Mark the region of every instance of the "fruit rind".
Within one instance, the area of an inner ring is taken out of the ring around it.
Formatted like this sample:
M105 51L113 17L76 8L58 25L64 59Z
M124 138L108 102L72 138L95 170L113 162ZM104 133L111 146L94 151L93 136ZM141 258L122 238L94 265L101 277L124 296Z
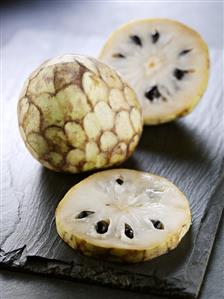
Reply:
M33 72L25 83L18 104L18 117L20 132L26 146L33 156L46 167L56 171L64 171L73 173L108 167L121 163L131 155L138 143L133 147L129 147L135 134L139 142L142 131L143 122L141 110L134 93L127 97L124 92L128 85L121 79L117 73L104 64L93 58L77 55L66 55L50 59L42 64L37 70ZM128 114L128 119L132 127L131 131L133 136L124 137L125 123L116 130L116 123L117 115L124 112ZM113 99L109 99L110 93L115 90L123 95L125 105L115 109ZM125 143L127 151L118 157L116 148L121 143ZM89 143L94 143L98 150L90 153ZM137 112L133 121L131 112L134 108ZM135 97L135 101L128 98ZM87 157L91 157L91 161Z

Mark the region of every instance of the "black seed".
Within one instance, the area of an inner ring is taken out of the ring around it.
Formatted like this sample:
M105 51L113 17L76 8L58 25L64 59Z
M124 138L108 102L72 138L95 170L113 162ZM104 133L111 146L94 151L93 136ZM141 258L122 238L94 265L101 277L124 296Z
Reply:
M179 54L181 56L185 55L191 51L193 49L184 49L186 50L182 50Z
M117 181L116 182L120 185L121 185L125 182L121 179L119 178L115 180Z
M141 46L142 46L142 42L139 36L135 35L131 36L130 37L130 38L136 45Z
M187 75L188 71L179 69L175 69L173 72L173 74L176 78L178 80L182 80L186 73Z
M149 91L145 92L145 97L149 99L151 101L155 100L153 99L155 98L159 98L161 95L156 85L152 87Z
M158 229L163 230L164 228L164 227L163 223L158 220L151 220L152 223L155 228Z
M120 53L116 53L112 55L114 58L125 58L125 55L124 55Z
M134 238L134 234L133 230L130 225L129 225L125 223L125 234L128 238L133 239Z
M103 220L102 220L98 222L97 223L95 227L95 228L97 232L97 233L102 234L106 233L108 230L109 223Z
M83 211L79 213L76 217L76 219L80 219L88 217L90 215L96 213L92 211Z
M152 41L154 43L156 43L158 40L160 36L159 32L157 31L151 35Z

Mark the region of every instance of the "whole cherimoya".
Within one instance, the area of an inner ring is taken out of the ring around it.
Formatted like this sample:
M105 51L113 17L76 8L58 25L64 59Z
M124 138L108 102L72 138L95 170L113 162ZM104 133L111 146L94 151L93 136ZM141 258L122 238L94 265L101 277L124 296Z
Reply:
M117 73L104 64L92 58L76 55L66 55L48 60L42 64L27 80L21 93L18 105L18 116L20 132L27 148L38 161L48 168L57 171L66 171L74 173L95 169L110 167L121 163L131 155L138 143L142 130L143 123L141 109L134 92L127 83L125 83Z

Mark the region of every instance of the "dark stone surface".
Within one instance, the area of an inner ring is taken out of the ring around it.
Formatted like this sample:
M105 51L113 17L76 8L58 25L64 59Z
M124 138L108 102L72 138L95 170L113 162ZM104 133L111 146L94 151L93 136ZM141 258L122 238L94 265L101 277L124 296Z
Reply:
M130 299L136 299L140 298L139 292L130 292L126 290L121 290L114 288L109 288L72 281L57 279L40 275L28 274L3 270L0 273L0 286L2 297L9 299L25 298L40 299L38 298L47 299L51 298L58 299L77 299L96 298L98 299L103 298L112 299L116 298L123 299L129 298ZM223 259L224 237L224 217L221 217L221 221L213 248L206 273L198 299L224 299L224 266ZM163 297L146 294L141 294L141 298L141 299L164 299L169 297Z
M86 284L75 281L66 280L53 278L49 276L38 275L2 270L0 272L0 293L3 299L15 299L19 298L24 299L40 299L38 298L47 299L51 298L58 299L85 299L90 298L95 299L112 299L116 298L123 299L129 298L130 299L166 299L169 297L163 297L146 294L140 294L137 292L131 292L126 290L122 290L114 288L108 288L97 285ZM224 299L224 290L223 286L224 282L224 263L222 262L223 258L224 238L224 217L222 217L216 238L213 248L204 280L198 299Z
M23 144L18 132L16 114L16 105L19 91L24 78L40 62L46 58L65 52L85 52L88 43L90 49L95 38L96 44L102 45L104 34L92 25L91 13L99 10L91 4L91 12L79 4L76 8L79 12L74 20L71 7L53 7L48 3L46 9L52 8L50 14L44 10L43 16L39 4L33 11L29 4L24 14L21 7L16 16L7 10L4 24L6 29L3 33L4 50L3 55L3 96L4 100L3 127L3 155L2 210L0 256L1 266L13 269L52 275L146 292L171 295L196 297L200 289L223 208L223 160L224 156L223 123L222 79L221 50L210 45L212 65L209 87L202 101L192 114L174 123L155 127L145 127L139 147L132 157L122 166L151 172L165 176L177 185L189 198L193 217L192 227L177 249L149 262L133 265L125 265L106 262L83 256L69 248L58 236L55 228L54 215L55 207L68 189L89 174L75 175L54 173L41 167L29 154ZM56 33L52 30L52 14L55 19L60 16L59 29ZM78 19L84 18L83 29L69 26L68 24L78 24ZM104 13L116 4L105 4L100 9ZM106 30L111 31L114 26L112 21ZM42 19L41 25L37 20L41 15ZM86 34L90 36L87 44ZM61 38L62 42L57 42Z

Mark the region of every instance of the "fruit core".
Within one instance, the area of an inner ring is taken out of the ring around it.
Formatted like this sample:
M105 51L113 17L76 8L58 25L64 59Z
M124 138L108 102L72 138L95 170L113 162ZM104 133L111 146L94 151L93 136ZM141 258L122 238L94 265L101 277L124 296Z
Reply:
M150 75L156 71L159 71L163 66L164 59L161 58L163 57L154 56L150 56L148 60L145 65L145 71L146 75Z

